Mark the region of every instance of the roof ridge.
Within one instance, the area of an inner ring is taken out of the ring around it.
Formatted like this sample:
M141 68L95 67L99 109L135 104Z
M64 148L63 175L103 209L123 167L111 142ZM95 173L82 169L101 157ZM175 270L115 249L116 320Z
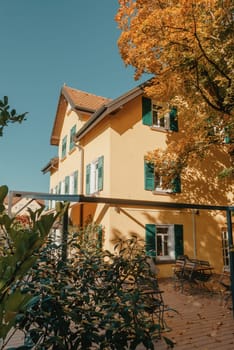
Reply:
M87 92L87 91L75 88L67 85L63 85L63 89L72 90L76 92L80 92L88 95L100 98L108 100L111 100L109 101L113 100L113 99L103 96L94 94L94 93Z

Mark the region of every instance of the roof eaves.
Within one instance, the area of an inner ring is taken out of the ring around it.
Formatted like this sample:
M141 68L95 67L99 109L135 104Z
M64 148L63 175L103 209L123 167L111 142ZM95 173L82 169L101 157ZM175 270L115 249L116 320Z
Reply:
M92 114L96 111L93 109L89 108L77 105L76 105L72 108L75 110L79 112L88 114Z
M106 104L102 105L76 134L76 141L78 141L84 136L95 126L109 114L112 114L121 107L128 102L143 93L143 88L146 84L140 84L142 85L138 86L117 98L113 100Z
M57 166L58 164L59 158L57 157L55 157L51 159L46 165L47 166L43 166L45 167L41 169L41 173L42 171L44 175L45 174L52 168Z

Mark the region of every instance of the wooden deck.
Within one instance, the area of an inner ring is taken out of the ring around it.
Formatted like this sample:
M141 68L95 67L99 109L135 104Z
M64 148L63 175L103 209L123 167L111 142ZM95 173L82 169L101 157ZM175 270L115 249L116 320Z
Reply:
M234 321L232 312L228 305L224 305L218 294L204 293L186 290L182 293L174 290L174 284L172 280L159 280L160 289L164 290L163 299L166 304L178 312L166 312L165 319L168 327L173 329L163 334L175 342L175 350L234 350ZM6 349L20 344L22 339L21 334L17 333L13 338ZM155 343L155 350L166 350L168 346L161 340ZM142 347L138 347L137 350L142 350Z

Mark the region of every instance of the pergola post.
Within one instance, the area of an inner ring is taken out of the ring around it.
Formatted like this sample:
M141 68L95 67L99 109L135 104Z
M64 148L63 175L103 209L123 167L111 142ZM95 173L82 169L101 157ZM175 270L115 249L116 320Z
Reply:
M67 249L68 231L68 224L69 220L68 213L68 208L66 208L66 209L63 216L62 234L62 257L61 257L63 262L66 262L67 258Z
M230 267L231 285L232 307L233 316L234 318L234 248L233 241L232 222L232 211L229 209L228 208L226 212L227 216L227 221L228 235L229 249Z

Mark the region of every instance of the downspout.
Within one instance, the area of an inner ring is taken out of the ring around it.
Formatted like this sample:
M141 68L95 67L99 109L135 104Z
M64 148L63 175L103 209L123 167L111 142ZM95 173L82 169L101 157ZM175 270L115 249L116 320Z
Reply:
M83 195L84 195L84 185L83 181L84 177L84 149L81 145L77 144L76 145L76 146L79 150L81 152L80 163L81 174L80 175L80 194Z
M197 252L196 235L196 215L198 215L198 210L194 209L192 209L192 225L193 241L193 250L194 258L197 258Z

